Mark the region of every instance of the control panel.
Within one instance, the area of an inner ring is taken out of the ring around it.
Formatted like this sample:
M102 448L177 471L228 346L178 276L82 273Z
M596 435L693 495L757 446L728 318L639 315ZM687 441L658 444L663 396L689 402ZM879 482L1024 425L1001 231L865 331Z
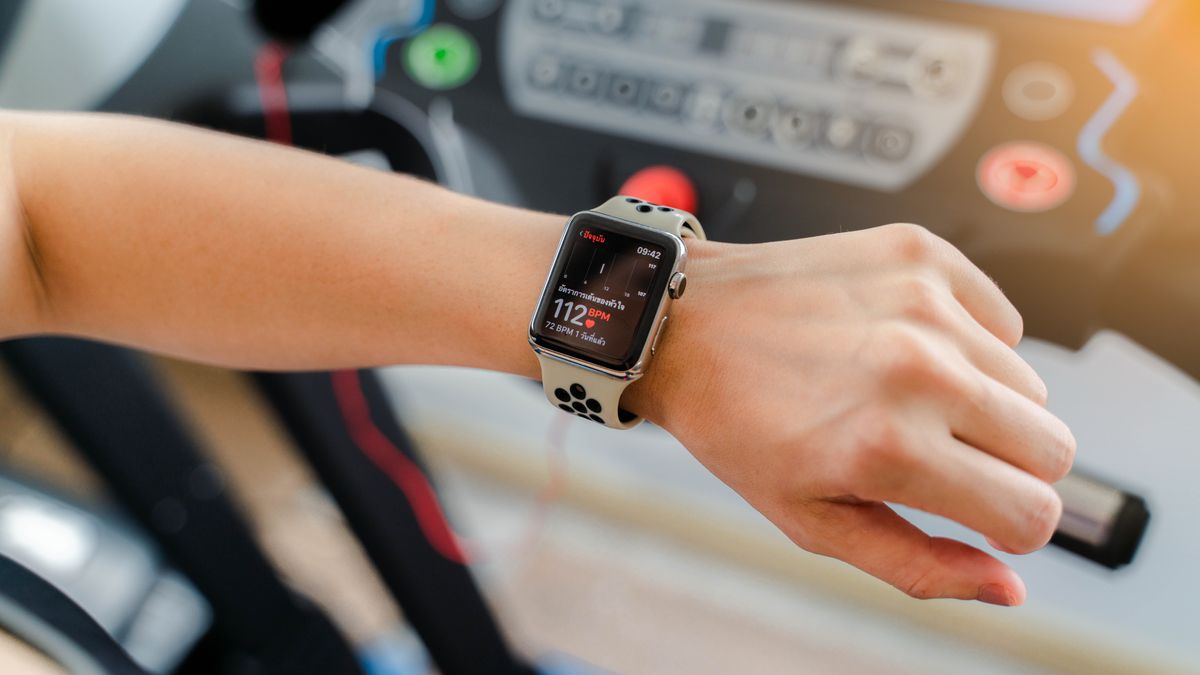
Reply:
M503 85L511 106L522 115L854 185L892 192L904 189L939 161L968 128L990 81L995 46L983 30L873 11L821 5L719 0L673 0L643 4L613 0L516 0L507 4L502 26L501 52Z

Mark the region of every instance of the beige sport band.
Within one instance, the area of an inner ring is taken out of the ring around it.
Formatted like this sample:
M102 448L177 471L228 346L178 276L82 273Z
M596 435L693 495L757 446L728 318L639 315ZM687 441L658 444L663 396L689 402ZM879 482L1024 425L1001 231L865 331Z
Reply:
M657 347L657 341L665 326L670 302L682 292L673 284L660 300L658 312L661 316L648 338L648 348L641 370L618 377L558 358L551 354L539 352L538 357L541 367L544 392L551 403L565 411L617 429L629 429L638 425L643 419L620 408L620 402L625 389L640 377ZM667 232L685 240L689 238L705 239L705 234L698 220L690 213L653 204L632 197L616 196L593 210L604 215ZM681 268L676 275L682 277Z

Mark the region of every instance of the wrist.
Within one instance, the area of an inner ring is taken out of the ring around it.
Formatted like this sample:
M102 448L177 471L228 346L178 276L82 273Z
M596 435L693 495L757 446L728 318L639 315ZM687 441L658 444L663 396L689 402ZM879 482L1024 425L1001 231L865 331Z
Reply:
M472 222L491 222L495 229L508 234L494 241L503 242L503 248L492 248L485 253L489 261L480 265L497 271L487 292L499 304L492 308L501 311L482 311L477 313L478 325L473 325L470 333L481 338L475 346L483 360L468 359L462 364L515 374L533 379L540 378L541 370L536 357L528 344L529 318L551 265L567 216L527 211L513 208L497 212L495 205L480 203L483 212L471 217ZM493 330L503 330L503 339L496 339ZM496 322L496 316L505 316L503 323ZM497 261L505 261L497 267Z
M695 376L705 369L697 369L696 364L706 363L712 351L710 341L700 328L710 323L711 305L708 301L714 281L728 246L716 242L688 239L687 243L688 257L688 289L685 295L671 304L668 323L660 339L654 358L644 376L628 388L623 398L623 407L670 431L693 404L704 380Z

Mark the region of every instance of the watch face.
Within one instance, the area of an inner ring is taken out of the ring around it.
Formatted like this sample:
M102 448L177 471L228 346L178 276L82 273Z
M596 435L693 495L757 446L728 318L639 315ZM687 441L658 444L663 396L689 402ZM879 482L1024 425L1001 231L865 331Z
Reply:
M569 224L546 288L534 317L530 332L535 344L619 371L631 370L641 354L682 246L678 239L666 233L630 224L594 213L576 215Z

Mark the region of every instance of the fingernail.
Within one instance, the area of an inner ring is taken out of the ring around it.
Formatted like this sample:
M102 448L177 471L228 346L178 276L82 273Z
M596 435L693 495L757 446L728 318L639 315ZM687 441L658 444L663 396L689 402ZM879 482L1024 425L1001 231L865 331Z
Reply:
M1012 606L1015 601L1013 596L1006 587L998 584L986 584L980 587L977 599L982 602L995 605L1008 606Z

